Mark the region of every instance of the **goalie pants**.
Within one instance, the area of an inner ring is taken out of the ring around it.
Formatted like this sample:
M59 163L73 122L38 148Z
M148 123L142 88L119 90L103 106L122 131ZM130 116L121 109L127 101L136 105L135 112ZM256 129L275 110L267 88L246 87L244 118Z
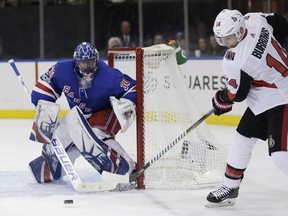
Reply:
M115 136L121 128L121 127L112 108L111 109L107 109L99 111L94 113L88 118L87 119L88 123L90 124L92 128L97 128L104 132L105 132L114 138Z
M288 174L288 156L287 147L288 125L288 105L280 105L264 112L258 115L254 115L250 108L247 108L236 130L236 132L233 138L228 158L227 163L224 181L224 184L229 187L239 187L240 182L243 177L244 172L247 167L251 157L253 148L257 140L257 139L266 140L268 139L268 151L274 162L280 169Z

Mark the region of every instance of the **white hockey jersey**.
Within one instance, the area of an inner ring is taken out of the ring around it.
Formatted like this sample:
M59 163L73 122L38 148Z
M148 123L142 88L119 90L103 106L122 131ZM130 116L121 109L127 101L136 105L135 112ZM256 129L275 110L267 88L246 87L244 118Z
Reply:
M246 98L246 103L255 115L257 115L269 109L279 105L288 104L288 68L287 52L276 40L273 35L273 28L268 24L264 13L249 13L244 16L247 30L245 37L239 43L235 48L228 49L223 59L223 67L227 80L227 88L230 99L231 98L236 95L241 83L241 71L253 78L249 92Z

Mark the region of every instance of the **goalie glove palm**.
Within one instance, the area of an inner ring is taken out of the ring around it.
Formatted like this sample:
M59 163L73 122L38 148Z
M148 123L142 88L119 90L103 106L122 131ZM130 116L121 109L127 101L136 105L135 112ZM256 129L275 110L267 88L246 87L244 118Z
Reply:
M133 121L136 114L135 108L135 104L131 101L127 99L123 98L117 99L113 96L110 97L110 102L121 127L121 131L122 133L126 131L129 128Z

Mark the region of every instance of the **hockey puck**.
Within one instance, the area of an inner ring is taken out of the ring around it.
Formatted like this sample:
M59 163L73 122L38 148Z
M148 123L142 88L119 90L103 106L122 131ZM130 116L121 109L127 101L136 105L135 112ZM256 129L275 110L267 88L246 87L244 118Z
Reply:
M73 204L74 203L73 200L64 200L64 204Z

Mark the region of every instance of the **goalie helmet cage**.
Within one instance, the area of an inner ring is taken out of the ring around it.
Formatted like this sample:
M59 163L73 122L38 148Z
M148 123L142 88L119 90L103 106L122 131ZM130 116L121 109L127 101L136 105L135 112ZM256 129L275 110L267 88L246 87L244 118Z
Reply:
M200 113L197 109L194 101L185 79L180 68L177 64L174 48L163 44L142 48L118 48L108 49L108 65L118 69L122 72L136 79L137 97L137 102L136 107L137 111L136 122L124 133L117 134L116 139L137 163L137 169L141 168L201 117ZM227 152L225 147L220 145L215 139L209 130L205 122L204 122L188 134L178 143L147 169L142 175L138 177L137 182L139 189L149 188L154 189L191 189L220 184L223 180L223 175L226 162Z

